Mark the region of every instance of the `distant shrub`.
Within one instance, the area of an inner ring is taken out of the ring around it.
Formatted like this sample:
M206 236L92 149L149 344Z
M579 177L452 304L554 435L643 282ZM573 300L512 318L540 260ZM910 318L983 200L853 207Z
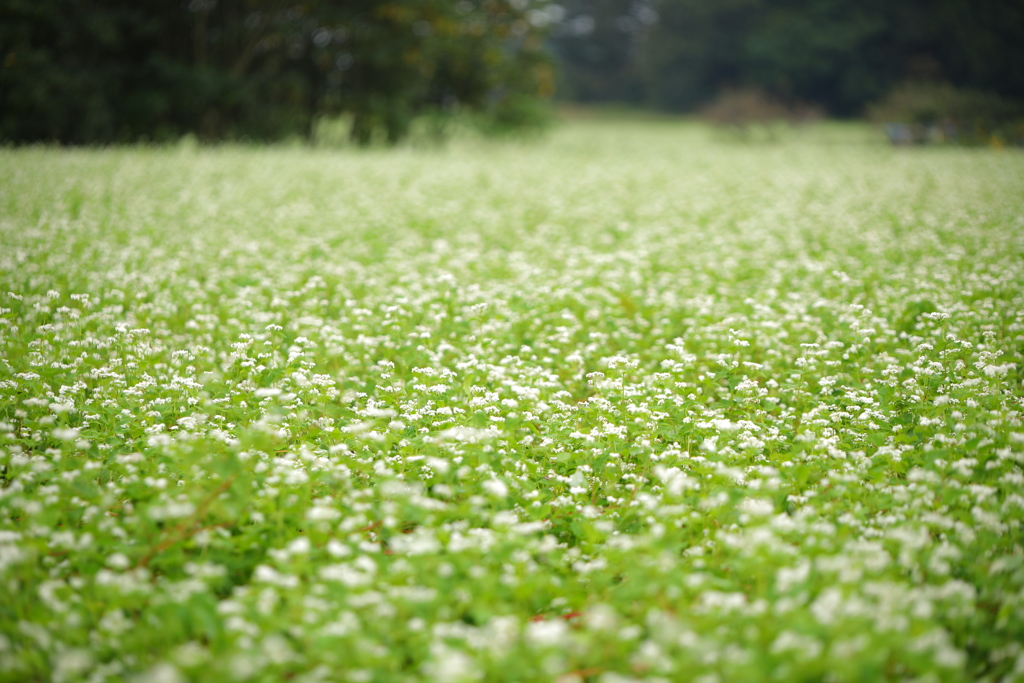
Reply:
M823 112L819 107L804 103L788 104L758 89L752 88L724 89L715 100L701 110L701 115L704 120L721 129L744 139L776 139L779 126L787 124L794 125L803 124L815 121L823 117Z
M1024 103L1007 100L993 93L957 88L949 84L907 83L896 88L884 99L868 108L868 118L874 123L883 126L891 143L897 145L936 143L955 143L971 145L1024 145Z

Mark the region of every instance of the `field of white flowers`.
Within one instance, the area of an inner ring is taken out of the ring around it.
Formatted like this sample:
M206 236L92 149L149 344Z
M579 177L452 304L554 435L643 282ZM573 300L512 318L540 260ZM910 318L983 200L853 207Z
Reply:
M954 149L892 150L842 128L762 146L730 145L689 124L582 122L535 144L458 143L445 150L337 151L294 148L0 149L0 681L302 681L587 681L1024 681L1024 157L1015 153Z

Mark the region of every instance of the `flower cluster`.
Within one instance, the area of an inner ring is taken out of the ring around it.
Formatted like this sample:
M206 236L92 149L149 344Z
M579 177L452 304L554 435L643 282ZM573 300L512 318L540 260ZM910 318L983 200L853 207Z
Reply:
M1024 194L1024 162L1011 154L876 149L844 137L754 149L710 141L685 125L594 124L566 127L545 147L467 143L447 151L378 151L350 155L288 148L0 150L0 565L0 681L439 681L1024 680Z

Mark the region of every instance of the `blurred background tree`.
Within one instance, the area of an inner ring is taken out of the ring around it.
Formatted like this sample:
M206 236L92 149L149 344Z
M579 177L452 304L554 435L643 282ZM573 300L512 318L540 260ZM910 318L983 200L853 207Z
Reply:
M677 112L698 111L721 96L748 103L756 99L791 109L801 103L836 116L857 116L903 83L942 85L985 95L958 98L959 102L1024 100L1024 0L557 0L38 0L0 0L0 139L17 142L52 141L71 143L174 139L190 132L205 140L234 139L270 140L296 135L311 137L320 119L345 115L351 139L358 144L401 141L419 117L442 123L458 112L472 112L490 131L527 127L543 121L543 102L556 88L562 102L613 102Z
M986 91L1007 98L1024 98L1024 2L1020 0L714 0L564 0L565 14L550 39L561 68L559 94L570 101L627 103L672 111L693 111L724 93L746 88L768 94L782 101L817 104L834 116L860 115L866 107L903 82L946 82L955 87Z
M204 139L276 139L295 134L310 136L318 117L349 114L352 140L363 145L377 139L395 142L407 135L412 119L430 113L449 113L462 109L478 112L496 128L537 123L540 117L537 101L553 92L553 72L543 45L547 3L525 0L193 0L163 2L128 0L0 0L0 140L82 143L175 138L190 132Z

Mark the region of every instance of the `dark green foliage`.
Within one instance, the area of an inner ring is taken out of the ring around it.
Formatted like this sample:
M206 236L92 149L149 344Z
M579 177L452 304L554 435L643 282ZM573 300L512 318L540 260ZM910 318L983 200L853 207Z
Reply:
M900 132L904 139L894 139L893 143L902 144L933 142L956 142L965 144L1024 145L1024 104L1006 100L994 94L955 88L948 85L910 83L894 89L886 98L869 108L868 115L874 123L886 125L891 137Z
M718 0L602 0L598 2L567 1L568 14L555 36L555 47L564 64L565 97L582 101L627 101L672 110L691 110L714 99L722 89L756 88L789 102L813 102L838 115L859 114L866 104L882 99L892 88L906 81L944 82L1013 99L1024 99L1024 72L1017 66L1024 62L1024 4L1018 0L900 0Z
M643 47L651 26L658 18L652 2L635 2L631 0L569 0L561 4L568 10L566 16L554 32L554 45L561 61L560 95L566 99L582 102L618 101L633 102L643 99L643 78L639 68L640 55L637 49Z
M503 0L455 3L437 0L354 0L346 2L278 0L190 0L174 3L103 0L87 3L70 0L1 0L0 11L0 139L17 142L52 141L72 144L172 138L191 132L203 139L276 139L290 135L311 135L317 117L347 113L353 117L352 138L362 144L381 138L393 143L405 136L413 119L424 114L449 114L460 108L481 111L504 124L529 122L517 113L551 92L551 75L536 25L527 20L527 6Z

